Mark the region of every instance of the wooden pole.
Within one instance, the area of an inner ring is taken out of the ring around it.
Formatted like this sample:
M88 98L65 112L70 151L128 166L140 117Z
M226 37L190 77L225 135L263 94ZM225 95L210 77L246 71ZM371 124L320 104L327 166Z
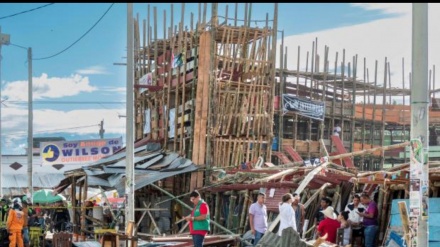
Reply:
M351 135L350 142L350 152L353 152L354 150L355 137L356 125L356 92L357 88L356 84L357 84L356 80L357 74L357 55L353 57L353 74L352 81L353 85L352 102L352 118L350 123L351 127L351 132L350 137Z
M375 69L374 88L373 109L372 121L370 133L371 142L372 148L375 144L375 135L376 131L375 127L376 115L376 104L377 86L377 72L378 62L376 59L375 64ZM374 158L370 157L368 170L372 170L373 163L373 159Z
M387 57L385 57L384 74L383 93L382 111L381 122L381 136L380 145L382 146L384 145L385 127L385 120L386 102L386 98L387 78L387 72L388 66ZM381 162L381 167L378 169L383 169L384 161L384 153L382 149Z
M369 82L366 79L367 70L366 67L366 59L364 56L364 63L363 76L364 84L365 84L363 88L363 98L362 117L362 128L361 133L362 137L362 149L365 149L365 142L366 126L366 122L365 118L366 112L366 94L367 86L365 85L368 85L368 90L370 90ZM362 156L361 161L361 170L363 170L365 165L365 156Z

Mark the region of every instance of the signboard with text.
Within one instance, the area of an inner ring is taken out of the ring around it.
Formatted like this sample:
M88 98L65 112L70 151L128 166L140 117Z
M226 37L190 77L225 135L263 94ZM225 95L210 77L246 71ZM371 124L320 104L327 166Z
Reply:
M40 147L40 156L42 160L42 165L66 164L79 163L91 163L114 153L122 147L122 136L121 138L107 139L78 140L76 141L63 141L41 142Z

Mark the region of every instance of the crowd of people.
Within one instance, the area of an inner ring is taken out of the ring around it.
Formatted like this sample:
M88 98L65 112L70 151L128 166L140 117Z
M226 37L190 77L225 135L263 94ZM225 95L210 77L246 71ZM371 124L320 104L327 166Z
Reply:
M372 200L368 194L363 193L360 195L354 195L352 202L347 205L343 211L339 213L331 206L332 202L329 198L325 197L321 199L320 206L316 212L314 217L314 221L316 228L314 238L323 238L328 242L344 246L350 244L355 247L365 246L366 247L371 247L375 246L377 232L378 230L378 211L377 204ZM305 209L303 204L299 203L300 199L298 194L287 193L283 196L279 206L280 223L278 229L278 235L281 236L283 230L290 227L302 236L304 230L305 214ZM250 206L249 211L249 221L252 234L254 236L253 245L256 246L268 228L268 219L267 208L265 204L265 194L260 192L257 197L257 201ZM341 233L338 239L338 231Z
M46 229L46 222L52 222L53 229L49 230L56 232L65 230L70 218L69 212L63 202L58 202L52 205L50 209L42 209L39 203L32 204L25 198L20 198L18 197L11 200L3 199L0 200L0 224L7 232L10 247L29 247L30 243L29 227L33 226L40 227L43 233Z

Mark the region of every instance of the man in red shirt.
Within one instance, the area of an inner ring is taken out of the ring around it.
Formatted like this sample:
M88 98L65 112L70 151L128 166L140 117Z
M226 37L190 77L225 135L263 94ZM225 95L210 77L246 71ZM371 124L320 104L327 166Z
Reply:
M326 209L321 211L324 215L324 220L321 221L318 226L317 231L319 236L324 236L327 234L326 242L327 241L332 243L336 243L337 231L338 228L340 228L340 223L337 219L337 217L334 211L333 207L329 206Z
M209 209L208 205L200 196L199 192L195 189L190 195L190 201L195 205L190 215L184 218L189 222L190 231L190 235L191 233L193 239L194 247L203 247L204 238L210 230L210 224Z

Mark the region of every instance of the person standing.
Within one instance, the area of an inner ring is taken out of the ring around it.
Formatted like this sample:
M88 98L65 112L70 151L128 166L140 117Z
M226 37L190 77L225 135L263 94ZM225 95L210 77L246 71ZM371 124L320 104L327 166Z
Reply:
M363 193L360 198L362 203L366 208L364 212L358 212L358 213L362 218L363 216L364 233L365 243L365 247L374 247L375 245L376 234L378 229L378 223L377 219L378 215L378 210L377 205L374 201L370 199L369 195L365 193Z
M190 215L185 217L185 220L189 222L190 232L192 236L194 247L203 247L204 238L210 230L210 217L208 204L202 199L198 191L194 190L190 195L190 201L195 205Z
M30 242L29 235L29 230L28 226L29 216L30 214L27 201L23 201L22 204L23 207L22 210L24 217L23 228L22 232L24 247L29 247Z
M317 228L317 232L319 236L323 237L323 236L327 235L326 241L336 244L337 230L340 226L340 224L337 220L332 206L328 206L325 210L322 211L324 218L319 224Z
M363 239L362 217L358 214L358 212L362 212L366 209L365 208L360 202L360 196L357 194L355 194L352 203L351 203L346 206L344 211L348 211L349 212L349 216L348 221L352 228L352 233L353 245L354 247L358 247L362 245Z
M35 203L35 215L36 219L38 222L41 229L44 230L45 228L45 223L44 212L40 206L40 204L39 203Z
M6 223L7 216L9 209L9 208L7 204L5 199L1 199L0 202L0 214L1 212L0 219L0 225L1 225L5 223Z
M292 204L292 207L295 213L296 224L297 232L298 232L301 237L305 220L305 209L304 205L299 202L300 201L300 197L298 193L293 193L293 197L294 197Z
M332 201L327 197L323 197L320 202L320 209L319 207L315 214L315 225L319 225L320 222L325 218L323 212L327 207L331 205ZM335 217L336 219L336 214Z
M286 228L291 227L296 231L297 231L295 215L295 213L292 207L293 198L293 194L287 193L282 197L282 201L279 206L280 224L278 232L278 236L282 236L282 231Z
M53 221L55 222L54 229L54 230L58 232L65 231L66 229L66 225L69 221L70 223L70 216L66 206L65 206L63 202L59 202L56 207L54 213Z
M21 206L17 200L13 205L13 209L9 210L7 222L6 224L7 230L10 233L9 238L10 242L9 247L24 247L23 243L23 239L22 232L24 221L24 214L21 210Z
M338 136L339 138L340 134L341 130L342 130L340 126L338 125L340 124L336 124L334 128L333 129L333 134L334 136Z
M351 244L351 235L352 229L350 224L348 220L349 216L349 211L344 211L340 213L337 218L340 223L340 228L344 229L343 237L342 242L342 246L345 246ZM340 244L339 242L338 244Z
M256 246L259 241L262 237L266 231L268 227L267 218L267 209L265 203L264 205L265 199L265 194L261 192L260 192L257 197L257 201L250 206L249 211L249 220L251 231L254 236L254 246Z

